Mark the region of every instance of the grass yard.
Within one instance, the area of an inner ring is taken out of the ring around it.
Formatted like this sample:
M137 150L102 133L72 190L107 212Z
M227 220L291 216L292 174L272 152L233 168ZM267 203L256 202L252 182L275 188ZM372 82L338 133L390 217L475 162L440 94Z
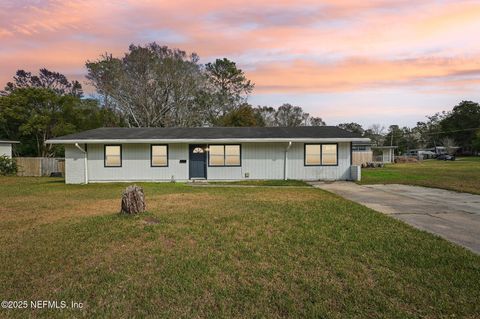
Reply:
M415 163L389 164L385 168L365 169L362 170L362 184L405 184L439 188L469 193L480 194L480 157L468 157L466 158L460 158L455 161L426 160L421 162Z
M122 318L141 317L200 318L304 317L353 318L428 318L451 317L480 318L480 256L362 206L315 188L201 188L169 183L162 184L144 183L149 213L135 217L117 215L120 195L126 184L65 185L60 179L1 177L0 182L0 295L3 300L53 300L84 303L84 309L44 310L16 310L0 309L0 317L24 318L28 315L47 318L64 317L101 317Z

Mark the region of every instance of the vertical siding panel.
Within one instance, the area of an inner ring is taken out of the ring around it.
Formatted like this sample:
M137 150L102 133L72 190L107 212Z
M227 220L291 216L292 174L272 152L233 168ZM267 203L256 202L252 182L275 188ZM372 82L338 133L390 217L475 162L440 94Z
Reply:
M4 155L10 158L12 157L12 148L11 144L0 144L0 156Z
M81 184L85 182L85 163L84 154L73 145L65 145L65 182L68 184Z
M122 167L104 167L104 144L88 145L88 157L89 179L92 181L130 181L141 180L150 181L163 181L172 180L172 175L175 180L183 181L188 179L188 144L169 144L168 147L169 156L168 161L169 167L151 167L150 158L150 144L122 144ZM187 160L187 163L180 163L180 159Z
M289 153L289 178L293 179L316 180L346 180L350 179L350 142L338 143L338 166L304 166L304 143L294 143Z

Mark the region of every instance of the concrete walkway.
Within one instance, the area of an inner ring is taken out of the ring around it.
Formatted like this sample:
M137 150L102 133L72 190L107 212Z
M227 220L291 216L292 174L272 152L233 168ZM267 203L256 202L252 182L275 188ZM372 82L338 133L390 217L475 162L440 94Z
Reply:
M403 221L415 227L438 235L448 240L458 244L480 254L480 195L476 195L431 188L395 184L387 185L360 185L350 182L313 182L313 186L335 193L350 200L354 201Z

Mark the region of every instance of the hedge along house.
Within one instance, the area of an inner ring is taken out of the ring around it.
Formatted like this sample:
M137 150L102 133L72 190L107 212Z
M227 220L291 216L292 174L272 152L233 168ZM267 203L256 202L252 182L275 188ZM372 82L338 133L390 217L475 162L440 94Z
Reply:
M20 142L18 141L4 140L0 139L0 156L5 156L9 158L12 158L12 153L13 155L12 148L13 144L17 144Z
M173 128L101 128L60 137L45 142L51 144L63 144L65 148L66 172L66 183L112 182L119 181L185 181L198 179L215 180L274 179L325 180L356 180L360 178L360 172L358 166L352 166L352 142L370 140L336 127L323 126L319 127L255 127Z

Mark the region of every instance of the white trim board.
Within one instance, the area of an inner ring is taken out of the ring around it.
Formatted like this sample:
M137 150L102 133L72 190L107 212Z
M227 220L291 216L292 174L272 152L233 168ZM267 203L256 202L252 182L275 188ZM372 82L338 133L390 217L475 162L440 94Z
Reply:
M293 142L303 142L307 143L316 142L369 142L370 138L223 138L221 139L90 139L80 140L82 139L74 140L60 140L52 139L45 141L45 144L73 144L77 143L84 144L106 144L110 143L125 144L143 144L166 143L213 143L256 142L260 143L271 142L286 142L284 143Z

